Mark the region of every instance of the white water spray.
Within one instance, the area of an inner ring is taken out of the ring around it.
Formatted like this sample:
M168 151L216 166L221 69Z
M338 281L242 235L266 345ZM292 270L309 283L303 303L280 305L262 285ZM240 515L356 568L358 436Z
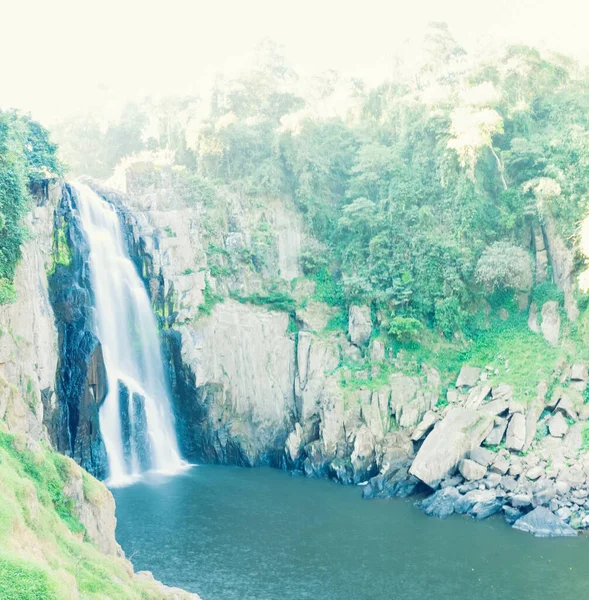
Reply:
M125 485L139 478L144 470L151 469L167 473L176 472L185 465L180 456L174 426L170 401L164 374L156 323L146 290L126 250L117 213L113 207L85 185L75 183L78 210L90 250L89 263L95 301L97 334L101 343L107 376L108 392L99 413L100 427L107 453L109 468L108 484L112 486Z

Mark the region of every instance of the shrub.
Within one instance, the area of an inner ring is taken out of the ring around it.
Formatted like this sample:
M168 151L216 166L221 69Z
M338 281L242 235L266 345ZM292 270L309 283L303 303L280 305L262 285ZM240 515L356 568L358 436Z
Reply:
M411 317L405 317L397 316L392 319L389 329L389 334L395 338L398 341L402 343L416 342L418 339L423 327L422 323L416 319Z
M529 253L519 247L500 240L487 247L478 261L476 268L476 280L489 291L493 291L499 288L518 290L526 290L531 288L532 282L532 267Z

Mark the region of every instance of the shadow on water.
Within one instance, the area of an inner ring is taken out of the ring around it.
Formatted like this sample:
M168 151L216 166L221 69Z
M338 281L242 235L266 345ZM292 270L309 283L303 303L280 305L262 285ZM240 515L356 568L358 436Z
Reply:
M476 523L471 518L454 516L444 521L428 517L414 507L414 500L361 500L359 489L321 480L309 480L268 468L247 469L217 466L198 466L177 477L153 479L113 491L117 504L117 537L128 556L132 555L136 569L149 569L163 582L199 593L206 600L419 600L434 598L442 600L504 599L517 600L577 599L589 597L588 557L589 545L586 537L540 540L509 528L499 517Z

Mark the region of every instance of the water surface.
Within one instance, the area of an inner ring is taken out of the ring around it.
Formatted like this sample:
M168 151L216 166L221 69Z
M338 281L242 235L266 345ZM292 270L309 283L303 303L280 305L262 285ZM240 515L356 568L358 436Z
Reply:
M414 500L362 500L359 489L326 481L305 479L267 468L250 469L216 466L199 466L181 475L159 482L143 482L113 491L117 502L117 538L137 569L149 569L163 582L199 593L203 600L528 600L576 600L589 597L589 541L586 537L540 540L509 528L500 518L477 522L467 517L454 516L444 521L428 517L414 507Z

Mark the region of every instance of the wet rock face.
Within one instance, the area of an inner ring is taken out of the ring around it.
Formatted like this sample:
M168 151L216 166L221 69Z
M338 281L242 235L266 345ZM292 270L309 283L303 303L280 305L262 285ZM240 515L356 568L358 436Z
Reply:
M88 247L75 210L75 199L70 188L66 184L61 201L56 209L54 225L55 247L64 252L64 239L69 249L68 259L57 256L49 280L50 301L53 308L58 335L59 354L56 380L57 404L45 407L45 422L54 446L61 452L72 457L83 467L98 478L104 478L107 473L106 451L100 433L98 412L107 392L106 376L100 343L94 332L92 291L88 266Z

